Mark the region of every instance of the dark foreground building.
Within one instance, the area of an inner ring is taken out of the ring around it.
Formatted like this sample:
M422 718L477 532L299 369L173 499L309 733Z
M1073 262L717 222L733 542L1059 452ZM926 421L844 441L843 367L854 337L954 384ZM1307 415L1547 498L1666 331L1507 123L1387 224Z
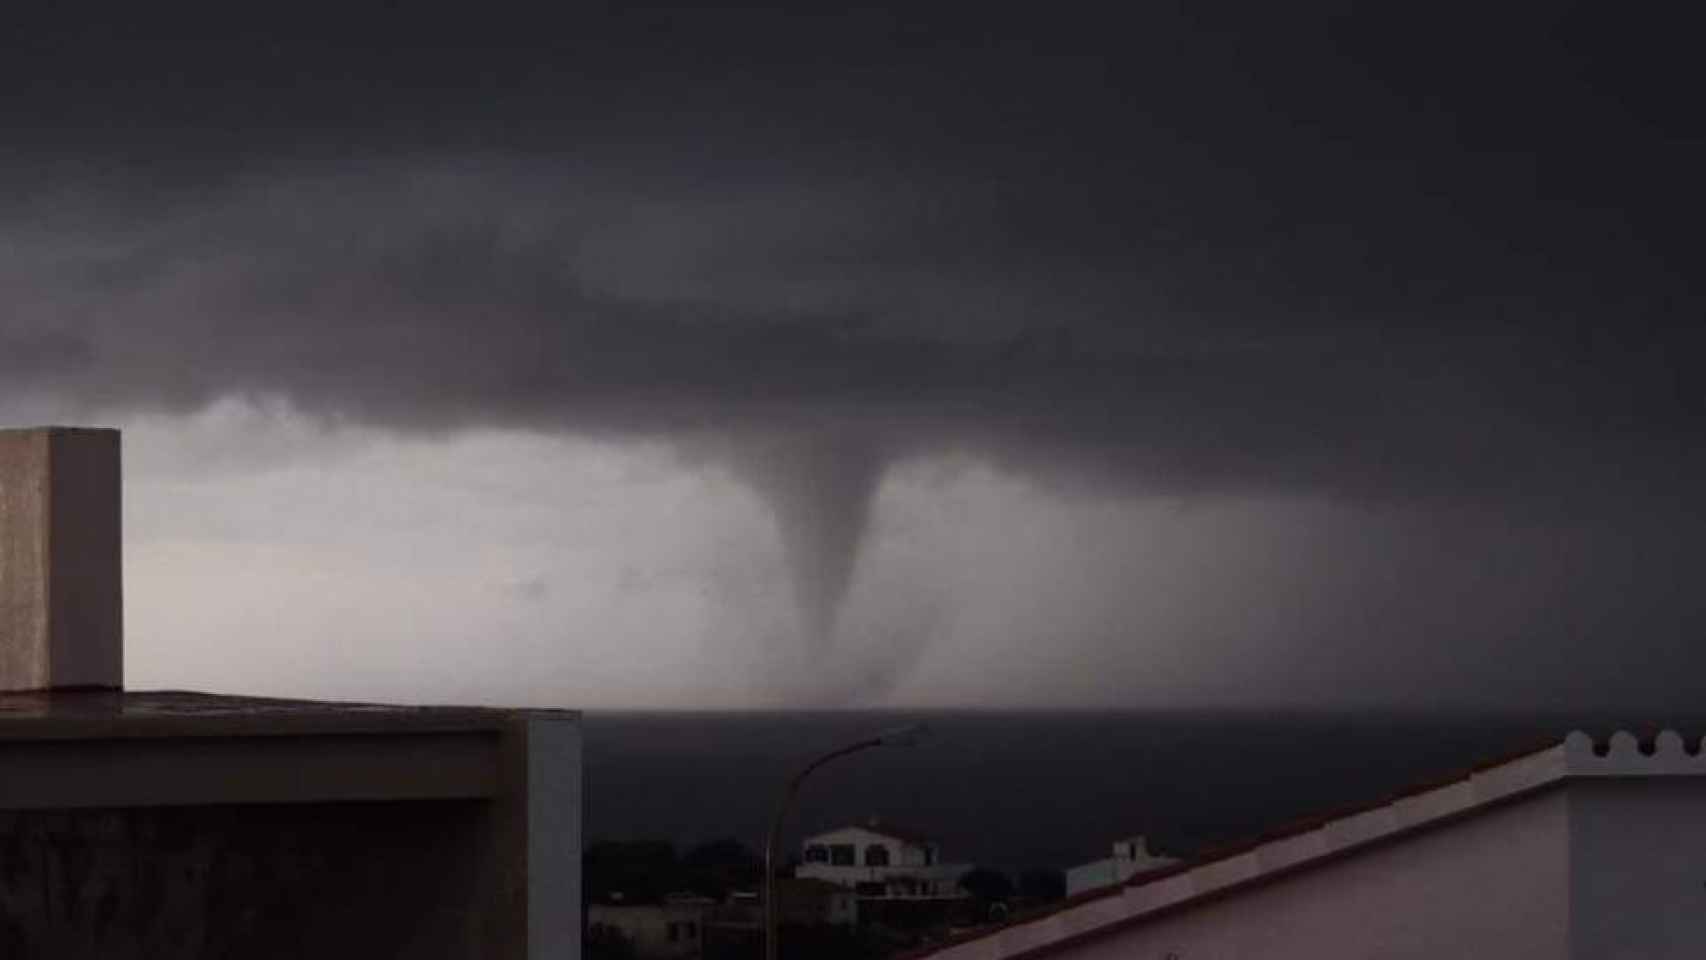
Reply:
M17 958L495 958L567 960L580 956L580 735L578 717L570 712L334 704L123 690L119 437L115 431L43 429L0 432L0 957Z

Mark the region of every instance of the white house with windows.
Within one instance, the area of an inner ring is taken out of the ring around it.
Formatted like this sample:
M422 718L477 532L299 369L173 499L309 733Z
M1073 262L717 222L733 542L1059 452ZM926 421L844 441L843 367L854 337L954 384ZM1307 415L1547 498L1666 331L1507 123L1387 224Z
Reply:
M826 880L853 890L860 899L956 899L967 895L958 887L958 879L972 868L970 864L945 864L940 861L939 845L918 833L882 823L874 818L862 826L848 826L807 837L803 843L802 862L796 870L796 877Z

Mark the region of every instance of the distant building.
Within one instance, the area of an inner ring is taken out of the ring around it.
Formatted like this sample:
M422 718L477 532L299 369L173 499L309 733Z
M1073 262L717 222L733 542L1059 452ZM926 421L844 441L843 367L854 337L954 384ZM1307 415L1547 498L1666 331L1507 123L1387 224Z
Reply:
M919 833L887 825L873 818L863 826L849 826L805 838L801 864L795 871L798 878L828 881L853 891L859 899L956 899L966 895L956 881L971 868L969 864L941 864L938 844Z
M707 917L717 905L715 900L688 895L673 895L658 903L625 903L616 898L588 905L588 943L606 943L618 939L627 943L639 960L697 960L704 955L704 934Z
M1068 869L1066 873L1066 894L1070 897L1089 890L1124 882L1135 874L1173 863L1176 859L1155 854L1148 849L1146 837L1138 836L1114 842L1112 849L1113 856Z
M841 885L818 879L778 878L776 885L779 922L785 925L815 926L819 925L852 926L858 923L858 905L854 893ZM757 930L761 928L763 916L763 900L757 892L736 891L710 913L708 921L713 926L732 928L747 927Z
M1355 811L1294 825L1252 843L1136 875L1121 885L1090 891L1050 909L910 955L935 960L1096 960L1120 958L1273 958L1425 960L1442 957L1494 957L1521 960L1596 960L1619 957L1676 960L1706 956L1706 909L1702 909L1702 864L1706 864L1706 742L1667 731L1645 741L1623 731L1601 741L1579 732L1540 750L1439 781Z

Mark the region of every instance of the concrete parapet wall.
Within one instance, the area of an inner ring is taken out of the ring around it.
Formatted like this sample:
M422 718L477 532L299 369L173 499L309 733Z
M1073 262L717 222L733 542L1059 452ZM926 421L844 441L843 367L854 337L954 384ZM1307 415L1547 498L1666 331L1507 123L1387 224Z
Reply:
M0 812L0 957L165 960L200 958L465 958L485 956L479 937L476 856L488 813L478 801Z
M15 960L344 957L408 960L574 960L580 953L580 731L577 716L566 712L412 708L260 701L193 694L106 693L0 694L0 958Z

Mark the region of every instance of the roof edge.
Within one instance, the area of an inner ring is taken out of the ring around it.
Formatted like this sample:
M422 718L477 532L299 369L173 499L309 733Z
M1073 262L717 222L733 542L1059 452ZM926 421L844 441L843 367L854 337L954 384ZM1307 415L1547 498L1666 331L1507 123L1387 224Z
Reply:
M1022 916L1005 925L907 955L912 960L1019 960L1076 942L1085 937L1344 856L1381 843L1453 821L1573 779L1681 776L1706 776L1706 737L1686 741L1674 730L1667 729L1643 737L1622 729L1600 739L1580 730L1478 766L1461 775L1431 781L1369 805L1294 824L1244 844L1220 848L1198 858L1140 873L1121 883L1083 893L1042 914Z

